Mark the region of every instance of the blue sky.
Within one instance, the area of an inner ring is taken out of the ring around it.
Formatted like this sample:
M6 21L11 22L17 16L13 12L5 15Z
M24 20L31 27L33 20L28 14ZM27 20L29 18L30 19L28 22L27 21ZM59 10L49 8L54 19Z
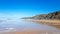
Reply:
M3 16L8 15L10 17L22 17L33 16L37 14L44 14L55 11L60 10L60 0L0 0L0 14L3 14Z

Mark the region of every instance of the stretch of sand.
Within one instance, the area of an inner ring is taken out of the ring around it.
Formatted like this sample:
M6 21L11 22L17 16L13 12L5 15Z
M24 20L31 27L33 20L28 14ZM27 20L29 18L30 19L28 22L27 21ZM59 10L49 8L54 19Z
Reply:
M41 19L43 20L33 19L27 19L24 21L35 22L39 24L44 24L52 26L60 29L60 20L47 20Z
M0 33L1 34L60 34L60 32L56 32L48 31L16 31L12 32L6 32Z
M35 31L29 30L28 29L24 31L19 31L21 30L17 31L5 32L0 33L1 34L60 34L60 30L59 32L55 31L51 31L45 30L39 30ZM60 28L60 20L29 20L28 21L32 21L37 23L41 23L49 25L54 26L58 28ZM24 20L26 21L28 20L26 20Z
M36 20L36 22L40 23L45 24L56 27L60 29L60 20Z
M60 29L60 20L35 20L36 22L49 25Z

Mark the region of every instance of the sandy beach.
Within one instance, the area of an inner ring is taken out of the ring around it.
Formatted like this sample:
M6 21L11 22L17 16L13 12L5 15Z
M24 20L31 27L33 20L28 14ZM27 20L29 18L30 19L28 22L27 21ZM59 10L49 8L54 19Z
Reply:
M60 31L47 30L34 30L31 28L32 29L27 29L24 31L18 30L6 32L0 32L0 34L60 34ZM44 24L48 25L53 26L60 29L60 20L32 20L34 19L29 20L31 19L27 20L29 19L23 21L28 22L32 22L40 24Z
M36 22L49 25L57 28L60 29L60 20L35 20L35 22Z
M50 26L55 27L59 29L60 29L60 20L43 20L45 19L40 20L36 19L38 20L34 19L27 19L24 21L30 22L34 22L40 24L45 24Z
M60 32L56 32L50 31L16 31L12 32L8 32L0 33L1 34L59 34Z

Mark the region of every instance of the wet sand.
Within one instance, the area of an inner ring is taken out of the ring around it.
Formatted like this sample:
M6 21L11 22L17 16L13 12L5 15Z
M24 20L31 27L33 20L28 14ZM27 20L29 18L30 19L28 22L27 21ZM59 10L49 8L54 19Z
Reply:
M45 19L40 20L36 19L38 20L34 19L27 19L24 21L33 22L40 24L45 24L50 26L55 27L59 29L60 29L60 20L43 20Z
M27 29L25 31L21 31L20 29L13 31L1 32L0 33L1 34L60 34L60 31L56 31L48 30L39 30ZM38 23L36 22L45 24L49 25L59 28L60 26L60 21L56 20L57 21L53 20L27 20L30 21L34 22ZM57 22L57 23L56 24L56 22ZM58 26L59 27L57 27L57 26Z
M49 26L55 27L59 29L60 29L60 20L38 20L35 22L38 22L44 24L51 25Z
M16 31L12 32L8 32L0 33L1 34L60 34L60 32L56 32L50 31Z
M49 25L53 27L55 27L59 29L60 29L60 20L35 20L35 22L36 22Z

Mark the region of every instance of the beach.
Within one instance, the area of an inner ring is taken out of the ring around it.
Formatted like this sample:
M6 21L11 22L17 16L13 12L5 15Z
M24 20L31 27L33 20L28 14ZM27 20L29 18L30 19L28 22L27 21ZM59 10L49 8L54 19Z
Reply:
M40 19L42 20L34 19L25 19L25 21L30 22L34 22L38 24L45 24L50 26L55 27L59 29L60 29L60 20L50 20Z
M60 20L35 20L35 22L45 24L50 26L55 27L59 29L60 29Z
M0 27L2 27L2 31L0 32L0 34L60 34L60 29L55 29L56 28L50 27L50 26L54 26L54 27L59 28L60 26L59 24L60 24L60 21L59 20L34 20L34 19L24 19L24 20L18 22L18 21L13 21L13 22L8 21L10 22L2 23L2 24L0 24L1 26ZM6 26L6 25L8 25ZM3 27L3 26L5 26ZM4 29L6 29L4 30ZM5 30L7 30L5 31ZM57 23L56 22L57 22ZM55 25L56 24L56 25ZM49 25L49 26L48 25ZM1 29L1 28L0 29Z
M43 30L39 31L41 30L37 31L20 31L8 32L0 33L1 34L59 34L60 32L56 32L50 31L45 30L47 31L41 31Z

